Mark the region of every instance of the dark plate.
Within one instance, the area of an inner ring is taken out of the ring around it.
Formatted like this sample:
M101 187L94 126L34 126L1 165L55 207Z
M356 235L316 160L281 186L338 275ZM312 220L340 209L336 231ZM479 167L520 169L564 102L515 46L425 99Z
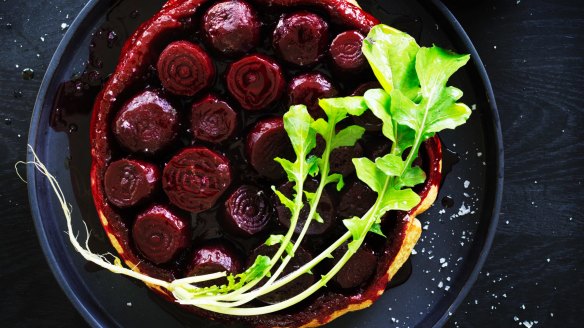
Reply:
M464 102L477 107L466 126L441 134L445 146L457 153L460 160L447 175L436 204L419 218L424 228L422 237L412 258L412 275L402 285L389 289L385 295L369 309L346 315L328 325L332 327L379 327L383 326L424 327L441 326L462 301L474 282L490 248L497 223L502 190L503 154L500 124L492 91L486 73L475 49L460 25L443 4L436 0L413 1L409 0L360 0L362 6L385 22L413 34L423 46L433 43L472 55L472 62L450 82L465 91ZM87 222L92 230L91 243L93 250L100 253L112 250L97 219L89 186L89 143L88 130L90 107L86 106L65 118L54 115L54 100L61 84L85 69L93 33L106 25L110 30L102 30L107 49L116 54L123 41L136 27L158 9L164 1L147 1L148 5L136 5L144 1L130 0L95 0L89 2L69 29L50 63L36 101L29 134L29 142L50 171L55 175L72 205L76 229L82 230L81 217ZM161 300L142 284L97 268L87 263L70 245L62 212L45 178L29 167L28 176L30 202L39 238L54 275L75 306L91 325L97 327L150 327L154 326L175 327L192 326L218 327L222 325L192 316ZM107 71L114 64L105 62L103 71Z

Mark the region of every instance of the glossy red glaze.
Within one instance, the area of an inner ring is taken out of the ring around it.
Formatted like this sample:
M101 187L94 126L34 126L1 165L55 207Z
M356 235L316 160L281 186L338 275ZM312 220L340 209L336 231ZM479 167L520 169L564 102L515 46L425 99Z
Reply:
M282 118L260 120L248 135L246 140L247 144L247 152L248 160L252 167L260 174L272 180L277 180L284 177L285 173L279 163L273 160L277 157L289 159L293 158L294 154L292 146L285 130Z
M216 3L208 9L203 17L203 21L202 26L207 43L216 51L228 56L234 56L244 54L256 48L261 43L261 22L254 8L244 1L236 0L227 0Z
M237 114L228 103L220 99L213 95L210 95L202 100L193 104L191 110L191 131L195 139L213 143L220 143L225 141L232 137L237 127Z
M160 172L157 166L143 161L127 159L123 159L111 163L106 170L104 178L105 191L108 201L114 205L121 208L131 207L142 203L147 199L158 189L160 181Z
M187 41L176 41L167 46L162 52L157 63L157 69L159 78L165 89L176 95L193 96L207 88L212 84L215 77L215 68L212 60L202 48L194 44Z
M136 247L145 258L156 264L160 264L168 262L174 258L181 251L190 246L191 242L191 233L190 218L177 215L167 207L162 205L153 205L144 212L137 216L132 229L132 236Z
M237 235L249 237L257 234L264 230L274 217L274 213L270 203L270 199L265 192L254 186L248 185L242 185L232 193L226 201L224 206L225 210L223 225L227 230Z
M318 100L324 98L330 98L338 96L339 92L328 77L321 73L317 72L312 72L300 75L294 78L290 83L288 88L289 102L290 105L295 105L302 104L306 105L311 115L315 118L322 118L326 117L325 112L318 106Z
M241 59L231 64L227 71L226 80L227 87L231 95L238 101L242 108L251 111L260 111L272 105L281 98L285 88L285 80L280 66L270 58L264 55L255 54Z
M231 182L231 174L229 162L225 157L205 147L192 147L184 149L176 155L169 161L164 169L162 180L163 188L172 203L182 209L196 213L209 209L214 206L217 200L226 190Z
M344 73L359 73L367 67L367 61L362 51L362 46L364 37L359 31L346 31L341 33L335 37L330 46L329 51L332 62L335 68Z
M272 38L274 49L280 58L289 63L300 66L307 66L315 64L322 58L327 48L329 36L328 23L318 15L310 12L303 11L290 14L283 15L277 25Z
M125 148L133 152L139 152L149 154L153 154L169 146L176 138L178 131L179 123L176 109L164 98L156 91L144 91L135 96L126 103L117 114L114 120L113 127L113 132L120 144Z

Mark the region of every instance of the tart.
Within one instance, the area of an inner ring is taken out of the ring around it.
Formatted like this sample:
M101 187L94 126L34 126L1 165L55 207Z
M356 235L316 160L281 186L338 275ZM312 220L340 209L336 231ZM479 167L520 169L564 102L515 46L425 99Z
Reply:
M286 185L285 174L273 157L293 158L293 153L283 125L282 115L290 105L304 104L315 119L324 114L317 104L317 99L363 93L375 79L359 50L364 37L379 21L353 3L345 0L169 0L155 16L141 26L125 44L117 68L95 101L91 126L92 163L91 174L92 191L100 220L113 246L129 267L155 278L168 281L189 276L221 271L237 274L250 265L256 254L273 254L273 249L263 244L267 235L286 230L290 213L272 194L270 187L275 185L292 193L292 187ZM236 317L209 312L194 306L185 306L186 310L210 319L231 322L236 320L257 327L313 327L323 325L348 312L366 308L382 295L388 283L408 258L421 233L421 226L416 217L435 201L441 179L442 150L438 136L425 141L420 153L420 165L426 173L427 180L416 189L422 200L413 210L389 214L382 222L382 229L387 238L372 236L328 286L296 306L270 314ZM367 128L365 137L353 147L335 149L331 169L346 176L347 186L341 193L328 189L317 206L325 223L309 230L307 239L300 247L290 266L297 267L308 261L323 248L323 242L339 236L340 220L361 214L371 191L356 179L350 158L365 156L373 158L387 151L387 145L380 144L380 129L375 117L362 116L359 124ZM315 275L305 274L289 286L263 296L253 302L269 304L292 296L312 283ZM175 300L168 291L156 286L148 286L164 297Z

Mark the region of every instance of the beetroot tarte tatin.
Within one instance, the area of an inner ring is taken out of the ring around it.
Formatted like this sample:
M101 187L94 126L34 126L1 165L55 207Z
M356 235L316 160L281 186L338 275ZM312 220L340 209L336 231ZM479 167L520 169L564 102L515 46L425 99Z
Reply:
M100 220L113 246L129 268L154 278L167 281L221 271L236 275L252 265L256 255L274 255L274 246L264 245L267 236L286 231L290 225L290 212L273 194L270 186L276 186L283 194L294 193L284 171L274 158L295 159L282 116L291 105L304 104L314 120L325 116L318 99L364 94L368 90L380 87L360 48L370 30L381 22L348 0L169 0L157 14L141 26L125 44L117 67L95 102L91 127L92 163L91 180L94 199ZM442 149L438 136L432 135L424 142L415 164L425 171L425 181L414 188L421 201L408 212L392 212L384 217L380 226L385 237L369 235L356 254L326 287L294 306L272 313L238 317L190 306L184 308L204 317L228 322L236 320L257 327L311 327L323 325L348 312L366 308L382 295L388 283L408 258L421 233L421 226L416 216L428 209L436 199L442 175ZM353 145L338 147L331 153L330 172L344 175L345 188L340 191L326 187L318 204L318 211L323 222L311 227L290 264L290 271L311 260L346 229L340 221L356 216L362 216L375 200L375 193L357 178L351 159L359 157L375 159L389 152L391 144L384 136L379 119L369 113L350 119L365 130L363 137ZM324 261L309 274L302 275L291 284L259 297L253 304L273 304L307 288L335 263L333 259ZM167 289L150 284L151 288L170 300L176 299ZM307 195L316 191L316 184L309 179L305 183ZM224 277L202 285L219 285L227 282ZM315 153L324 149L324 141L317 139ZM300 212L299 226L309 212Z

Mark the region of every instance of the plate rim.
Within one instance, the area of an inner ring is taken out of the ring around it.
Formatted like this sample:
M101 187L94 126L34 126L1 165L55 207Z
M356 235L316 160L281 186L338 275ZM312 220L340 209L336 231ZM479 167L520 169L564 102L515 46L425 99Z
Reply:
M486 98L489 104L489 110L491 127L494 132L494 157L496 180L492 211L486 235L479 255L474 266L462 287L448 308L432 326L441 328L464 300L472 288L490 252L498 224L503 192L504 170L504 158L502 130L498 111L493 90L487 72L477 51L469 37L458 20L441 0L418 0L432 6L448 23L457 37L470 53L471 61L479 76L480 81L483 85ZM89 309L86 300L82 300L74 291L74 287L66 277L68 275L58 262L41 219L41 212L37 195L36 170L28 164L27 169L28 195L33 219L38 239L49 266L56 280L72 304L91 327L105 327L110 326L102 321L110 318L99 318L94 311ZM38 129L43 108L49 87L54 80L55 72L61 63L61 58L71 45L71 41L78 33L82 24L102 0L89 0L76 17L63 37L50 61L40 86L34 106L29 127L28 144L35 148L38 138ZM33 161L33 155L27 148L27 162Z

